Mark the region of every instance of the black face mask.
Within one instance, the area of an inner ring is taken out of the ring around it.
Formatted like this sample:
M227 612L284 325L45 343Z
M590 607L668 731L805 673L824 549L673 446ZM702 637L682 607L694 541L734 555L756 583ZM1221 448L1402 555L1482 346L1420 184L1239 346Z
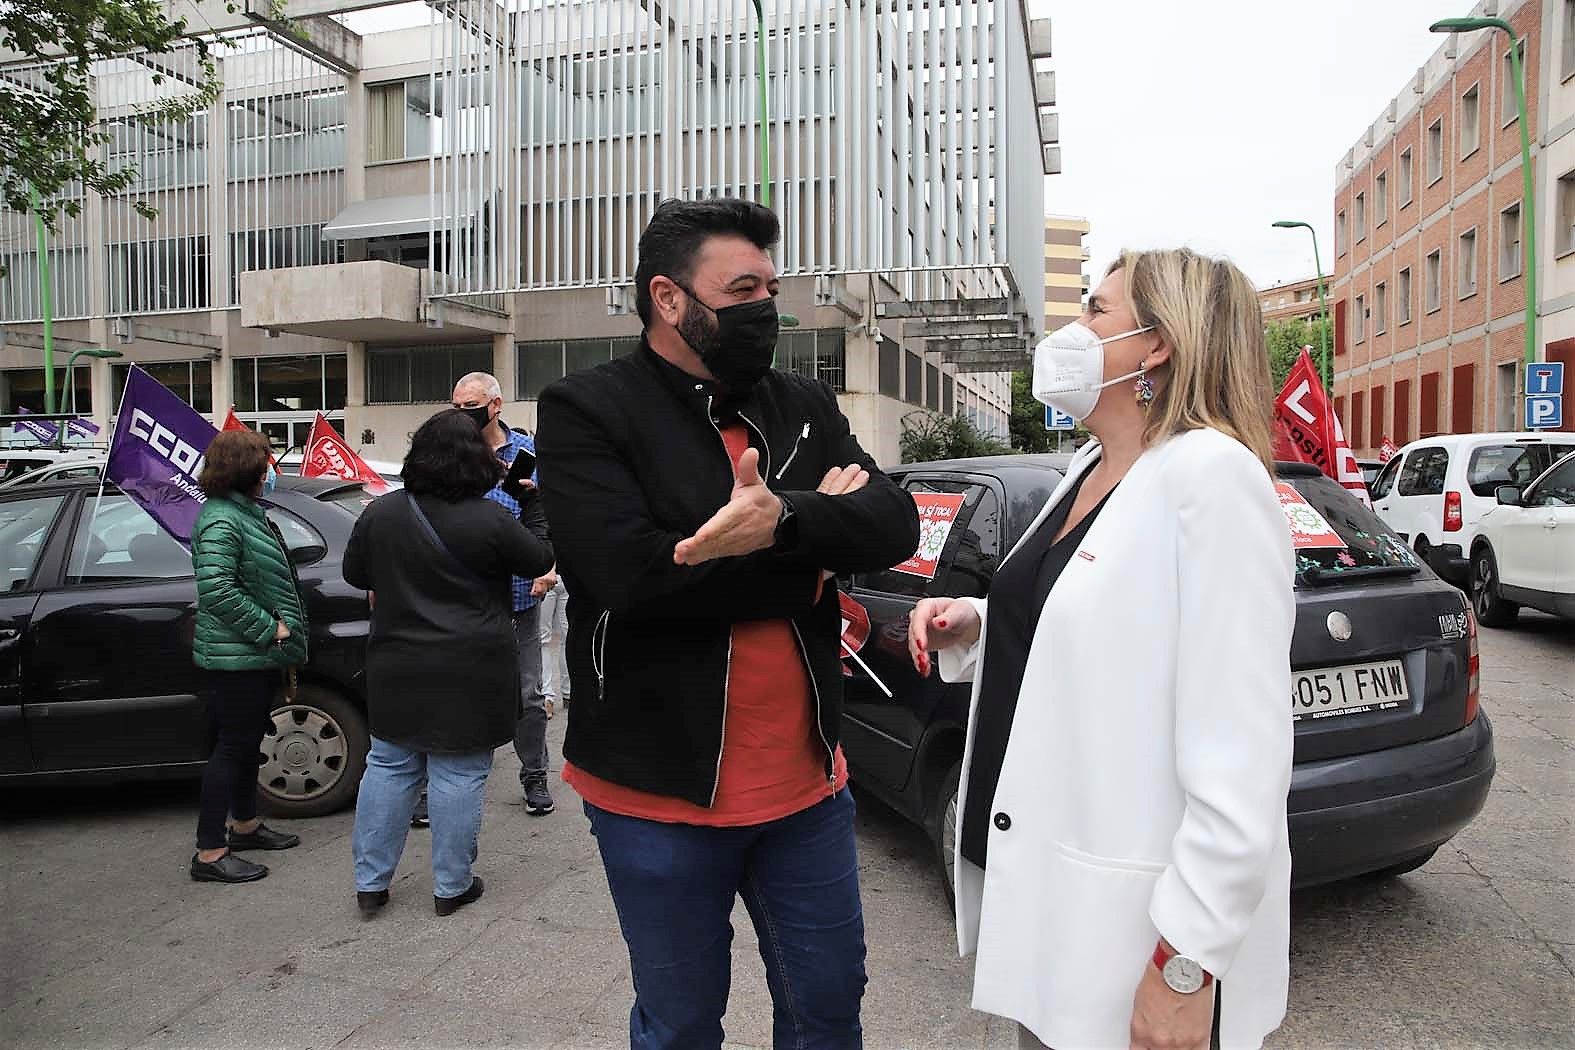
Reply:
M484 430L491 423L490 403L474 407L459 409L464 413L477 425L478 429Z
M696 309L685 308L677 327L679 335L695 352L719 383L736 393L742 393L757 384L772 367L779 327L778 309L773 297L717 309L706 306L689 288L679 285Z

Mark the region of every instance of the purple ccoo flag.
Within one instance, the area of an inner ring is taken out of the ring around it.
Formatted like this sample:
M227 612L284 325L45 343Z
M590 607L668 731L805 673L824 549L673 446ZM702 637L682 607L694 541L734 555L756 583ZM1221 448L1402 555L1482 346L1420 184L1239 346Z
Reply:
M178 397L138 367L131 366L108 456L105 478L145 509L171 535L189 549L192 528L206 498L196 483L207 448L217 432L211 423Z
M12 423L13 430L22 431L35 437L45 444L56 441L59 433L57 425L52 422L45 420L33 421L29 419ZM30 414L27 408L18 406L18 415L26 415Z
M89 438L97 436L100 432L100 428L91 420L84 418L77 418L67 422L67 433L71 435Z

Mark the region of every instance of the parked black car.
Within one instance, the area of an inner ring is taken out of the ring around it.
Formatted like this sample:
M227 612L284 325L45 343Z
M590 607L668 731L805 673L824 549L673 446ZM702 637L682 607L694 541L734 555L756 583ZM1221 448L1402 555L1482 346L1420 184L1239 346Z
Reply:
M1491 726L1478 707L1475 621L1463 596L1418 561L1406 544L1348 492L1310 466L1281 464L1278 474L1339 533L1344 549L1300 550L1296 577L1297 621L1293 642L1295 762L1289 805L1295 885L1306 886L1374 872L1395 875L1418 868L1481 810L1495 769ZM970 695L968 687L918 677L906 653L907 618L917 599L928 596L984 596L999 562L1031 524L1061 478L1065 457L1027 455L905 465L890 473L908 491L963 494L964 500L932 579L892 570L852 578L851 594L870 614L872 633L860 656L896 696L889 700L855 663L849 680L842 738L854 782L928 830L950 885L957 793Z
M33 485L0 493L0 782L85 778L116 779L195 774L205 762L209 744L201 677L190 656L197 596L190 555L133 502L110 487L99 501L96 482ZM365 595L343 582L339 562L356 517L370 497L359 485L331 479L281 479L280 487L264 501L296 564L310 619L310 653L295 700L275 707L259 776L265 806L283 817L315 816L341 808L355 797L369 744L363 671L370 615Z

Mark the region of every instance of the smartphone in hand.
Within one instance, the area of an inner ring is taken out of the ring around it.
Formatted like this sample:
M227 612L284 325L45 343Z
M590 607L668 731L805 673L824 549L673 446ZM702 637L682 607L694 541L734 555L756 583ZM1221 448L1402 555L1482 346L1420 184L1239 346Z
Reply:
M504 491L517 499L531 490L524 483L530 481L536 465L536 456L526 449L520 449L509 468L502 484Z

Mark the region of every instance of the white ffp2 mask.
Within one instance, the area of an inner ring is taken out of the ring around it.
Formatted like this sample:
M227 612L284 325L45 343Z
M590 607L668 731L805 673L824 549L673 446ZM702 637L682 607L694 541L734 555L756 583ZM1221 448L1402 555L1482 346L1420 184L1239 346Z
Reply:
M1120 340L1152 330L1150 325L1103 339L1080 322L1072 322L1055 331L1040 342L1035 350L1032 392L1037 400L1081 422L1093 413L1102 389L1144 374L1143 369L1108 381L1104 380L1104 344Z

